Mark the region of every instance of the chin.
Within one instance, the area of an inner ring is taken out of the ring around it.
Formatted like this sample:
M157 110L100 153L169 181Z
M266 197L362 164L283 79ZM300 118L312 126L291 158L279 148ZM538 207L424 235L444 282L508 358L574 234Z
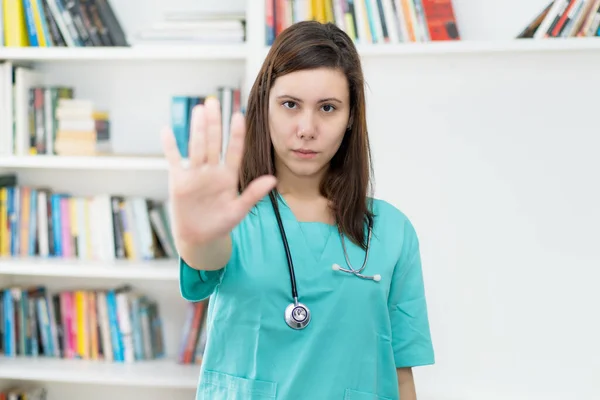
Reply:
M319 174L322 170L323 166L312 163L306 162L307 163L301 162L296 162L287 166L294 175L305 177L308 177Z

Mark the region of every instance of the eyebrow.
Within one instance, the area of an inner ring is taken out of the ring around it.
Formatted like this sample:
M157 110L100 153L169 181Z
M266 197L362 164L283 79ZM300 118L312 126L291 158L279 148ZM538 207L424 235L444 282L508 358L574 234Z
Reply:
M296 102L300 103L304 102L302 100L296 97L288 95L281 95L276 97L280 100L285 98L290 99ZM332 102L343 103L342 101L334 97L330 97L328 98L321 99L317 102L321 103L324 102Z

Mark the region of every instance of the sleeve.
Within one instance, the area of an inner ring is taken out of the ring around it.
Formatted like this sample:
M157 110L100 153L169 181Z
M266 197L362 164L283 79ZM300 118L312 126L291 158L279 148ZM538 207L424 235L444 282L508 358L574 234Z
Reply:
M410 367L434 364L435 360L430 331L421 262L419 243L416 233L410 222L406 221L401 252L393 273L388 302L390 316L392 336L392 343L396 367Z
M179 281L181 295L186 300L193 302L201 301L209 297L213 293L220 282L224 272L224 268L212 271L203 271L197 270L191 267L180 257L179 260L180 277Z
M222 280L226 269L230 267L232 263L236 262L237 246L236 236L233 231L231 234L232 245L231 256L227 265L220 269L209 271L198 270L191 267L187 264L183 258L179 257L179 281L180 291L183 298L188 301L195 302L204 300L212 295Z

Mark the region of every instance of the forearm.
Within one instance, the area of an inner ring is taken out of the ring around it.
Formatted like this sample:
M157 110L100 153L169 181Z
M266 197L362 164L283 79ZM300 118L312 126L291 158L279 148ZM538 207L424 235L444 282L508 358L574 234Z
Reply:
M412 370L411 368L398 368L397 371L400 400L416 400L416 390L413 377Z
M220 239L201 245L186 242L182 240L176 240L176 246L180 257L191 267L198 270L217 270L225 266L229 260L231 255L232 245L230 236L228 235Z

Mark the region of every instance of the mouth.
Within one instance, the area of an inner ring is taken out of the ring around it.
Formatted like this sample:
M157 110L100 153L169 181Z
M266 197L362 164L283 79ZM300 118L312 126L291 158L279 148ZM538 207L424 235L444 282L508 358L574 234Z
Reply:
M303 159L307 159L314 158L318 153L314 151L306 149L299 149L291 151L296 155L296 156Z

